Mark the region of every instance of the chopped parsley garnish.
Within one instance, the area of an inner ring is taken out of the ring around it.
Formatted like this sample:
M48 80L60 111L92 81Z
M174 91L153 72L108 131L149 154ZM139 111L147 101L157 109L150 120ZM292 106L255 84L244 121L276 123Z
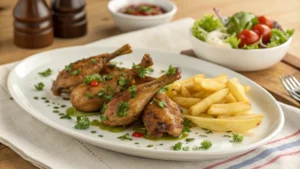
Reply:
M208 134L213 134L213 132L211 130L204 128L201 129L205 130L205 133Z
M36 90L40 91L43 90L43 89L45 85L41 82L35 85Z
M97 132L95 131L91 131L91 133L95 134Z
M66 72L70 72L73 66L73 63L69 63L71 64L65 66L65 68Z
M183 147L182 150L184 151L188 151L189 150L189 146L185 146L187 147Z
M179 142L177 143L173 146L173 150L177 151L181 150L182 146L182 144L183 143Z
M72 75L76 75L80 74L80 70L79 69L75 69L77 70L72 71Z
M64 113L60 113L57 115L62 116L64 115Z
M48 98L45 97L41 97L42 100L46 100Z
M112 99L112 95L108 94L105 94L103 97L108 101L110 101Z
M66 105L61 105L61 109L62 108L66 107Z
M129 133L126 133L125 135L117 137L118 139L123 140L130 140L131 142L132 139L129 135Z
M146 136L147 135L147 131L145 127L140 127L142 128L135 128L133 129L134 131L139 133L143 133L143 136Z
M203 137L209 137L207 135L203 135L201 134L198 136Z
M170 65L168 69L166 74L168 75L172 75L176 73L176 68L171 65Z
M240 135L236 134L234 134L233 133L231 142L239 143L243 141L244 137Z
M194 138L188 138L184 140L187 142L191 142L195 140Z
M168 86L165 86L161 88L158 92L159 93L163 93L167 91L168 91Z
M99 97L103 97L105 94L106 93L102 90L98 92L97 96Z
M93 64L96 64L98 62L94 59L92 59L89 61Z
M103 78L98 74L94 74L86 76L85 77L84 84L87 85L91 83L91 81L96 80L98 82L104 81L103 80Z
M52 71L49 67L48 69L42 72L39 72L38 74L44 77L47 77L51 75L52 73Z
M103 90L100 90L97 94L98 97L106 99L108 101L110 101L112 99L112 95L104 92Z
M33 98L36 100L40 99L36 96Z
M8 98L11 100L14 100L14 98L12 97Z
M184 118L183 125L184 127L182 132L191 132L190 128L192 127L192 122L188 119Z
M159 72L164 73L166 72L166 70L162 70Z
M101 122L102 121L106 121L107 120L107 116L103 115L100 115Z
M136 94L136 86L134 85L133 84L130 88L129 86L129 90L131 98L135 98Z
M152 146L154 145L150 144L146 146L149 148L154 147Z
M127 113L128 109L129 111L129 107L128 103L121 101L118 106L116 110L118 116L121 117L127 116L128 111Z
M67 114L65 114L61 116L60 119L71 119L71 116Z
M154 69L152 68L147 68L147 70L149 73L153 73L154 71Z
M112 80L112 75L110 74L106 74L108 75L104 75L102 76L103 80L107 81Z
M59 110L53 110L54 113L59 113Z
M149 103L152 104L155 102L159 105L160 108L163 108L167 105L165 101L160 101L154 98L153 98L151 102Z
M136 144L140 144L137 142L133 143Z
M226 137L231 138L231 136L229 135L223 135L223 137Z
M53 109L59 109L59 107L58 106L54 106Z
M98 137L103 137L103 135L98 135Z
M199 148L203 149L207 149L206 150L210 148L212 146L212 142L208 140L203 141L201 143L201 147Z
M75 126L73 126L77 129L82 130L88 129L90 126L90 122L88 118L86 117L77 117L77 121Z
M107 107L106 103L103 103L102 108L101 106L100 113L102 114L106 111Z
M122 86L126 85L127 81L125 77L120 77L119 81L118 79L118 83L121 87Z
M86 93L85 96L86 98L90 99L94 98L94 95L90 93Z
M137 69L136 70L137 75L141 78L145 77L148 73L150 73L154 72L154 69L152 68L146 68L140 67L140 66L133 63L132 69L133 68Z

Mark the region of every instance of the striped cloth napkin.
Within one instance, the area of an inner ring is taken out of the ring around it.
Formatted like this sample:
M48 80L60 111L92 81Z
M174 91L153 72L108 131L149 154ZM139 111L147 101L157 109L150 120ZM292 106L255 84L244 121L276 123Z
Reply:
M40 168L75 169L92 169L96 168L107 169L175 169L201 168L210 169L221 169L228 168L233 169L244 168L295 169L300 169L300 110L296 108L280 103L285 115L285 125L279 135L267 144L261 147L236 156L218 160L185 162L175 161L167 161L157 160L135 157L106 150L80 141L63 134L47 126L35 119L19 107L14 101L9 99L10 95L6 86L8 73L16 63L0 66L0 142L8 146L24 158ZM88 45L105 46L118 46L129 42L133 47L150 48L165 50L178 53L182 50L191 48L188 38L188 31L194 20L188 18L168 24L153 28L142 30L121 35L93 43Z

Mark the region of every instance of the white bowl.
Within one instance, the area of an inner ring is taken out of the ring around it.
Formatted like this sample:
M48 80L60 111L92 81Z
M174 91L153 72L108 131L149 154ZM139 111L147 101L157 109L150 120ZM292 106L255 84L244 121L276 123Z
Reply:
M234 49L224 48L212 45L202 41L193 36L192 31L190 31L190 39L195 55L199 58L218 64L236 71L256 71L266 69L271 67L282 60L286 53L291 42L292 38L289 38L289 40L283 44L279 46L271 48L261 49L248 50L242 49Z
M173 17L177 10L177 8L175 4L169 0L113 0L108 3L108 8L114 20L116 25L123 31L127 32L154 26L166 23L170 21ZM167 12L163 14L154 16L137 16L125 14L118 12L121 8L134 4L142 4L140 3L145 3L157 5L165 9Z

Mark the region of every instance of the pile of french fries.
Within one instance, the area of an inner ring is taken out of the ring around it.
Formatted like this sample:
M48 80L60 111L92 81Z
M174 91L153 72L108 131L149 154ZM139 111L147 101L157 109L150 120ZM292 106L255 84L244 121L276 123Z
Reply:
M166 94L182 108L184 117L190 120L200 127L215 131L226 132L224 131L241 132L245 132L254 128L262 122L263 114L253 113L251 105L246 95L250 91L250 87L240 84L237 78L228 79L227 75L221 75L214 78L205 78L205 74L199 74L184 80L175 82L169 85Z

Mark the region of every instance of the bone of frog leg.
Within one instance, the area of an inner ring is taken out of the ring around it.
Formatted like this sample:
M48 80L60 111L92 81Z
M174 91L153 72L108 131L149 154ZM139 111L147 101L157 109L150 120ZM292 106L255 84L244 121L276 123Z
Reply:
M144 76L146 77L141 78L137 76L135 76L135 84L137 85L150 82L157 79L157 78L149 76Z
M114 58L121 55L126 54L131 52L130 46L128 45L124 45L124 46L117 50L111 54L108 54L108 53L95 56L77 61L66 66L66 68L60 72L56 79L53 83L51 89L54 95L59 95L63 92L65 91L69 91L71 92L73 88L74 88L80 84L84 81L85 76L93 74L100 72L109 61Z
M154 96L153 100L154 100L152 104L148 104L145 108L142 116L142 120L144 124L147 131L147 136L151 138L157 138L161 137L165 133L167 133L175 137L179 137L182 133L183 125L182 126L183 120L182 115L178 106L175 102L171 100L168 96L163 93L158 93ZM161 105L163 105L165 105L163 107ZM160 105L158 104L161 103Z
M118 94L106 105L106 109L103 115L107 119L101 122L109 126L119 126L126 125L130 124L135 121L139 118L144 108L150 101L153 97L159 90L160 88L177 80L180 79L180 69L176 67L176 72L173 74L166 74L153 81L139 85L134 86L136 87L131 87L122 92Z
M71 102L73 106L74 107L79 110L87 112L99 110L102 107L103 103L108 102L113 96L132 85L134 82L134 76L136 71L134 67L133 69L129 69L125 71L119 71L119 73L113 72L115 73L109 74L111 75L111 79L106 81L99 82L99 86L94 86L83 84L82 84L78 86L72 91L71 96ZM143 57L140 64L138 64L142 67L143 66L148 67L152 65L154 63L150 62L148 57ZM102 76L103 77L106 75Z

